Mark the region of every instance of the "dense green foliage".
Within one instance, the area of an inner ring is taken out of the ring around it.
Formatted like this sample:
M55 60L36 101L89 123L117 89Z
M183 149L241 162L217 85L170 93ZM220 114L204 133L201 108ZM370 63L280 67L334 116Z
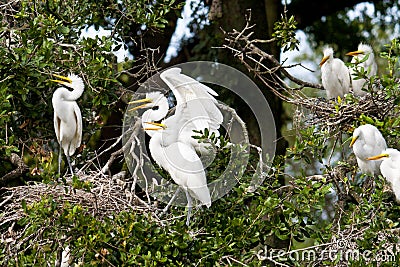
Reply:
M360 174L348 144L353 128L369 122L381 130L390 147L399 148L400 126L399 63L400 44L395 38L380 55L387 66L380 76L371 78L367 89L373 96L372 83L379 83L383 98L394 103L389 112L371 112L355 117L349 116L341 126L329 128L322 125L310 125L305 121L297 121L301 126L297 131L293 145L287 149L286 155L277 157L270 168L263 170L267 174L263 184L254 192L249 189L254 175L261 175L256 168L259 155L251 150L249 166L235 166L245 173L235 187L225 196L212 203L212 207L195 210L189 228L185 223L186 210L175 206L162 218L157 217L164 205L151 198L145 205L141 202L132 210L107 215L91 210L80 204L48 194L42 195L40 200L32 203L21 202L22 218L13 225L9 223L0 224L0 265L15 266L51 266L58 259L62 249L68 246L71 252L71 261L82 266L269 266L336 266L344 263L354 266L395 266L400 260L397 245L398 239L400 206L396 204L385 179L380 176L375 179ZM0 44L0 158L8 158L13 151L23 155L30 168L38 167L41 176L35 180L56 186L52 151L58 150L53 132L51 98L56 86L49 81L52 73L67 75L70 71L82 76L86 85L85 93L79 102L84 120L84 139L88 140L102 125L97 118L112 109L123 91L119 78L122 65L117 63L113 54L115 41L127 40L133 25L140 25L139 29L161 31L167 24L166 15L178 7L174 1L90 1L59 0L41 1L20 0L12 3L12 10L1 4L3 19L0 23ZM284 49L295 49L298 44L295 35L296 23L293 17L284 18L275 24L274 37ZM210 181L219 178L226 168L232 151L222 148L207 170ZM328 119L343 118L344 111L361 104L361 100L350 94L345 98L333 103L334 108ZM82 38L81 33L89 25L113 30L113 37ZM73 189L88 192L94 187L89 180L83 182L75 175L72 180ZM22 234L17 241L22 241L15 251L6 251L6 246L17 232ZM5 161L0 163L0 176L12 169ZM343 258L346 251L362 253L369 256ZM293 173L289 164L294 162L302 166L301 171ZM198 140L208 139L216 143L217 138L206 134ZM79 161L84 162L86 154L94 152L88 147ZM315 257L301 258L306 252L309 257L311 252L316 252ZM235 152L244 152L248 147L239 147ZM323 251L329 251L333 254L323 258ZM57 184L65 190L71 189L64 184ZM364 70L360 69L359 76L365 77ZM221 137L219 141L223 144L227 141ZM286 179L286 185L281 184L282 178ZM4 213L0 209L0 220ZM135 58L129 65L135 65Z
M64 247L68 244L75 262L83 262L85 266L130 266L134 265L155 266L159 265L182 266L197 264L208 266L226 265L229 259L223 259L228 256L245 262L255 258L261 244L269 244L271 237L278 236L281 240L294 239L301 241L316 234L311 225L315 224L322 206L327 188L320 183L316 184L299 179L293 182L294 187L284 194L280 193L276 177L269 178L267 182L268 186L261 188L255 193L247 193L246 188L250 185L248 176L226 197L215 202L210 209L196 211L189 230L185 224L184 218L165 221L159 221L149 214L138 211L126 212L99 219L78 206L66 202L60 210L57 199L45 195L39 203L25 206L26 217L19 222L20 227L28 227L25 233L26 238L41 229L40 237L44 240L59 240L59 242L50 242L44 246L33 240L25 242L18 257L9 262L10 266L16 264L16 260L24 266L39 265L54 261L60 244ZM173 209L169 217L184 215L184 208ZM303 219L308 216L307 225ZM254 260L254 266L261 265ZM309 216L311 211L317 215Z
M52 73L66 75L73 73L80 75L85 80L86 88L82 98L78 102L83 114L86 141L100 126L96 118L103 113L114 107L116 101L121 94L121 86L117 79L119 74L116 58L112 53L121 47L112 45L123 39L118 33L133 23L139 23L151 29L163 28L167 22L163 16L173 8L174 1L150 5L145 1L122 1L117 4L112 5L107 1L49 1L18 1L1 6L3 17L0 23L0 54L2 61L0 68L0 157L9 156L12 151L23 151L30 154L26 160L33 160L32 164L41 165L42 158L51 159L50 151L55 149L52 121L53 114L51 100L52 94L58 86L50 81ZM97 29L101 26L115 31L111 37L97 37L89 38L80 36L88 25L94 25ZM1 162L0 176L8 171ZM115 24L116 14L124 16ZM41 172L46 169L40 166Z

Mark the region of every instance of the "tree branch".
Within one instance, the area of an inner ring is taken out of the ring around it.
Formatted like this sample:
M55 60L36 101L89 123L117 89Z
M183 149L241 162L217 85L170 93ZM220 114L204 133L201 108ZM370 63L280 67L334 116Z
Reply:
M17 178L21 176L29 171L29 169L28 167L18 155L14 153L11 153L9 160L15 167L16 165L16 169L8 173L0 178L0 185L7 185L8 182Z

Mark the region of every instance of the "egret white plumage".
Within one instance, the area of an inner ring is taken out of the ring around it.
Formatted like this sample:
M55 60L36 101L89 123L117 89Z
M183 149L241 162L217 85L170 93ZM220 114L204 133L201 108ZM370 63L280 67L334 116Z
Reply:
M386 142L380 131L374 126L369 124L365 124L358 127L353 131L352 139L350 144L356 157L358 165L362 173L372 175L379 174L380 168L379 170L380 162L378 161L370 161L366 158L382 153L387 147Z
M64 151L72 174L74 173L71 163L70 158L75 152L76 149L81 145L82 131L82 118L80 109L76 101L82 94L84 90L84 84L82 79L76 75L71 74L66 77L58 75L54 75L54 76L63 80L51 80L72 89L71 91L64 87L59 88L53 93L52 102L54 110L54 126L57 140L60 146L58 165L58 171L60 174L62 155L62 151Z
M206 128L218 135L218 129L223 121L223 117L221 112L217 105L217 100L213 97L218 95L215 91L191 77L182 74L180 68L171 68L164 71L160 74L160 78L165 82L172 91L176 99L178 108L186 106L185 103L190 103L187 110L190 118L196 127L196 130L203 130Z
M142 115L142 121L149 122L154 122L163 120L167 115L169 110L169 106L167 98L159 91L152 92L146 93L146 98L138 100L129 102L130 104L139 103L145 103L130 109L133 110L141 109L143 108L148 109Z
M223 117L221 112L217 106L217 100L213 97L218 95L214 90L192 78L186 75L182 74L180 68L171 68L161 73L160 77L172 91L176 99L177 104L174 115L167 118L169 105L166 97L159 92L155 92L147 93L145 99L137 100L129 103L146 103L132 109L145 108L153 108L146 111L142 114L142 122L146 132L151 136L149 147L152 158L163 168L170 174L172 178L179 186L178 190L163 211L166 211L179 192L179 188L183 189L186 195L188 203L188 209L187 224L189 224L192 205L191 196L199 200L204 205L208 207L212 204L203 164L196 152L208 152L208 144L198 143L197 139L191 138L194 135L193 130L201 130L208 129L210 133L219 136L219 127L223 121ZM163 127L149 128L148 123ZM159 121L163 119L162 124L153 123Z
M347 53L346 55L353 56L351 62L358 65L359 69L361 66L361 70L366 71L366 76L369 78L377 74L377 65L372 47L367 44L360 43L357 50L352 52ZM352 87L355 95L361 96L366 94L367 92L362 90L366 84L367 80L363 78L357 78L356 70L354 66L354 68L350 68L350 72L352 80ZM368 57L365 61L364 57Z
M393 191L396 197L397 202L400 202L400 151L392 148L388 148L380 154L369 157L368 160L381 160L380 169L381 173L391 185Z
M218 130L223 120L223 116L220 110L217 106L217 100L213 97L218 95L216 92L207 86L188 76L181 73L181 68L172 68L166 70L160 74L160 77L172 91L175 97L177 102L175 114L182 112L181 107L185 107L186 116L191 119L186 120L185 124L179 127L179 137L181 141L190 144L201 154L208 153L209 144L203 143L199 143L197 139L191 138L194 134L193 130L202 131L207 128L210 133L218 137L220 133ZM146 94L146 98L130 102L130 104L135 103L146 103L132 109L157 107L157 110L148 110L142 114L142 120L148 122L159 121L167 115L169 106L166 97L159 92L151 92Z
M348 69L342 60L333 57L334 52L331 47L326 47L323 51L323 57L319 65L321 68L321 74L322 84L326 90L327 98L330 99L340 97L342 97L349 92L350 84L350 73Z
M169 173L174 181L179 187L165 208L163 212L165 212L179 193L181 187L186 194L188 210L186 224L189 225L192 206L192 201L191 196L200 201L201 205L211 206L211 199L209 190L207 186L207 180L203 165L193 146L179 140L179 129L180 125L184 125L188 118L187 107L180 108L181 112L176 114L166 119L163 124L148 122L142 122L145 129L151 137L149 144L150 153L155 162ZM149 128L145 124L152 124L161 127L155 128Z

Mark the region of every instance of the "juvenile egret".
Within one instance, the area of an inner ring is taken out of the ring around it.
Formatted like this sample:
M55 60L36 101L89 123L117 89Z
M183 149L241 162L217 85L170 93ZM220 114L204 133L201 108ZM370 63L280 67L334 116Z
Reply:
M161 72L160 77L174 94L177 103L174 115L167 117L169 107L167 98L159 92L155 92L147 93L145 99L137 100L129 103L145 103L132 109L133 110L141 108L152 108L142 113L142 123L145 130L151 137L149 145L150 153L155 162L168 172L179 187L165 208L163 212L165 212L179 193L181 187L186 194L188 206L187 225L189 225L192 206L192 201L191 196L199 200L203 206L211 207L211 199L203 164L196 152L205 153L209 154L209 144L202 143L198 143L197 139L191 138L194 135L193 130L201 130L208 129L210 133L219 136L219 128L223 120L222 113L217 105L217 100L213 97L219 95L214 91L205 85L190 77L181 73L181 68L172 68ZM150 128L148 124L152 124L158 126ZM162 120L162 124L153 123Z
M218 95L214 90L192 78L181 73L181 68L172 68L166 70L160 74L161 78L173 92L177 101L175 114L182 113L181 107L185 106L185 110L187 119L183 125L176 125L179 129L179 136L180 140L193 146L197 152L207 154L209 151L209 144L203 143L198 143L197 139L191 138L195 134L193 130L201 131L207 128L210 133L218 137L219 133L218 129L223 121L223 117L221 112L217 105L217 100L213 97ZM159 92L151 92L146 94L146 98L130 102L130 104L135 103L146 103L131 109L148 108L152 108L157 107L157 109L148 110L142 114L142 121L150 122L159 121L167 115L169 106L166 97Z
M203 130L206 128L218 135L217 131L223 121L223 117L221 112L217 105L217 100L213 97L218 95L214 90L194 79L181 73L181 68L176 68L171 68L164 71L160 74L160 78L165 82L172 91L175 96L177 103L177 107L188 107L187 110L192 121L195 125L197 130ZM184 103L190 103L186 106Z
M358 67L360 67L367 72L366 75L369 78L377 74L377 65L372 47L366 44L360 43L357 50L352 52L347 53L346 55L353 56L351 63L358 64ZM355 95L361 96L366 94L368 92L361 90L367 82L367 80L363 78L357 79L356 76L356 71L355 67L350 69L350 72L352 80L352 87ZM363 62L363 58L368 56L368 58Z
M168 172L173 180L179 187L165 208L163 212L166 211L176 197L181 187L186 194L188 210L186 224L189 225L192 206L192 201L191 196L200 201L202 205L211 206L211 199L209 190L207 184L206 175L201 161L194 148L186 143L179 140L179 125L184 124L186 119L187 107L181 108L182 113L178 113L165 120L163 124L148 122L142 122L146 131L150 134L151 138L149 144L150 154L157 164ZM144 125L151 124L162 127L154 128L149 128Z
M366 158L382 153L387 147L386 142L380 131L374 126L369 124L365 124L360 126L354 130L352 138L350 145L353 149L353 151L356 157L358 165L362 173L372 175L379 174L380 161L370 161Z
M382 152L383 153L368 158L368 160L377 160L381 159L382 163L380 165L380 169L381 173L391 185L393 191L396 197L397 202L400 202L400 151L392 148L388 148Z
M321 68L321 75L322 83L326 91L328 99L337 98L338 96L342 97L349 92L350 84L350 73L348 69L342 60L333 57L333 49L330 47L326 47L323 51L323 57L319 65Z
M139 103L145 103L130 109L135 110L143 108L148 108L142 115L142 121L147 122L155 122L160 121L167 116L169 110L169 106L167 98L159 91L152 92L146 93L146 98L134 101L129 102L130 104Z
M133 108L130 110L135 110L145 108L149 109L142 114L141 118L142 122L156 122L160 121L164 122L169 111L169 106L167 98L160 92L155 91L146 94L146 98L135 101L130 102L130 104L135 103L146 103ZM208 144L204 143L198 143L198 141L191 136L196 135L192 130L197 130L196 126L192 122L191 120L186 120L185 125L173 125L178 128L179 141L189 144L196 149L195 150L201 154L206 152ZM147 134L151 135L152 132L146 131ZM182 113L181 109L178 113ZM197 102L194 100L190 102ZM185 115L188 116L188 114Z
M80 109L76 102L76 101L82 94L84 90L84 84L82 79L76 75L71 74L66 77L58 75L54 75L54 76L63 80L51 80L64 85L73 90L71 91L64 87L60 87L53 93L52 102L54 110L54 127L58 142L60 146L58 165L58 171L60 174L62 155L62 150L64 151L72 174L74 173L70 160L70 156L74 154L76 149L80 146L82 135L82 118Z

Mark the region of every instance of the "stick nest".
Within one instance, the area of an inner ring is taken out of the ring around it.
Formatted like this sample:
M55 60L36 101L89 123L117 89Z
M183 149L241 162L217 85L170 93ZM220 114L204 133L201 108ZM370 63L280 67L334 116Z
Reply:
M293 76L288 72L288 69L298 66L305 68L301 63L293 65L285 65L285 63L280 63L274 56L269 54L258 47L265 44L274 42L274 39L268 40L261 40L252 38L254 25L250 24L251 16L250 12L246 18L246 26L240 31L234 29L230 32L224 32L225 36L225 43L221 48L229 51L246 67L250 74L262 82L263 86L277 97L287 103L303 109L303 113L307 113L304 121L306 125L314 125L323 130L325 129L331 132L336 132L346 130L363 114L372 118L381 120L388 115L393 115L395 105L395 101L394 97L389 98L381 88L380 80L376 79L372 87L380 89L372 93L368 93L364 96L359 97L353 95L350 87L350 93L345 97L346 101L331 100L324 98L317 98L308 96L303 93L302 89L307 88L311 88L319 90L325 90L321 84L310 83Z

